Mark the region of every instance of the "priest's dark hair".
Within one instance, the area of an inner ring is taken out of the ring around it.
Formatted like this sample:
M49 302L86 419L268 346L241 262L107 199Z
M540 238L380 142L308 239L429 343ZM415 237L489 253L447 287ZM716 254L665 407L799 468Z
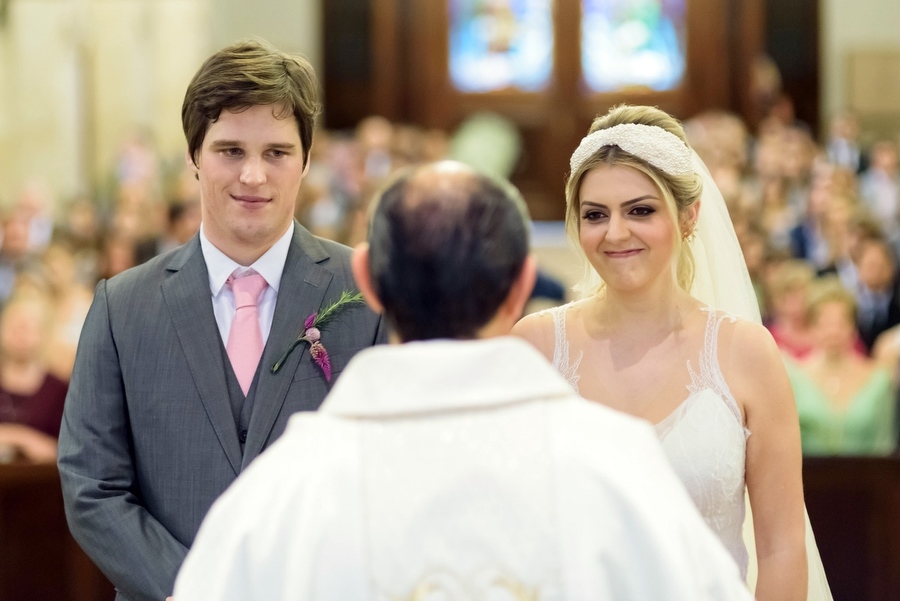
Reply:
M472 338L494 317L520 273L529 251L529 232L527 210L519 192L508 182L480 173L459 163L442 162L403 170L387 185L374 201L369 228L369 268L373 287L383 306L385 319L402 341Z

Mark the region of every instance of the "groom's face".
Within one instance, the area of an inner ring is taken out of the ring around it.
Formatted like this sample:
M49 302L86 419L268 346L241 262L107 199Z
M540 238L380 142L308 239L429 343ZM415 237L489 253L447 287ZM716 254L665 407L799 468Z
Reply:
M305 173L303 150L296 120L290 112L284 117L280 106L258 105L242 111L223 110L217 120L210 125L200 150L196 167L201 191L202 220L205 234L217 248L238 262L243 258L251 262L263 254L287 229L292 221L301 182Z

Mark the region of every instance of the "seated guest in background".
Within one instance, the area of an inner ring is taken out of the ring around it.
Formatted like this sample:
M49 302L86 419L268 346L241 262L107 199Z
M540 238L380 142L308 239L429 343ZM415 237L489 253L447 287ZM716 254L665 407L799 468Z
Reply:
M536 282L531 294L531 298L536 299L547 299L559 303L565 302L566 294L565 286L556 278L548 273L539 270L536 275Z
M76 257L70 244L60 241L50 242L41 259L42 271L45 277L54 307L55 319L54 335L52 341L53 351L48 358L50 370L60 379L69 380L74 362L78 342L93 296L93 290L78 280Z
M0 456L7 461L21 458L34 462L54 462L67 385L49 372L46 360L47 343L53 333L53 317L52 306L48 299L31 294L14 296L8 300L0 316Z
M896 402L900 405L900 324L883 332L876 340L872 353L873 360L890 374ZM900 412L895 404L895 415L896 431L900 433Z
M854 326L855 301L852 294L844 288L836 278L832 276L819 281L811 294L809 310L813 333L813 352L798 365L787 363L799 414L803 453L810 455L831 455L888 454L895 448L894 416L895 402L889 374L873 360L858 353L854 348L856 334Z
M736 222L736 231L760 311L765 323L768 316L768 297L765 284L767 267L767 258L772 254L772 250L768 242L765 230L756 223L744 221L745 227L739 231Z
M880 220L889 239L895 242L900 233L900 162L897 145L893 140L880 140L873 145L870 152L871 164L859 177L859 189L861 200Z
M768 234L768 243L774 248L791 248L794 243L791 234L799 219L798 210L790 204L785 187L786 183L782 177L764 179L760 181L759 202L758 212L759 222Z
M900 324L881 333L876 340L872 352L872 358L890 374L895 390L900 384Z
M199 230L201 214L199 202L193 201L174 201L166 208L167 218L166 230L162 234L140 241L135 247L135 257L136 263L141 264L156 256L187 243Z
M791 247L795 257L810 262L818 270L828 267L834 253L828 233L828 218L834 198L832 175L833 169L830 165L819 163L808 191L805 206L805 212L795 227L790 230Z
M830 265L817 271L818 276L832 274L837 275L845 288L856 295L859 290L859 281L856 264L866 241L882 239L883 235L878 221L867 209L849 197L844 196L835 198L830 211L828 222L832 244L832 256Z
M825 144L827 158L834 165L848 169L855 173L859 173L868 167L868 157L863 152L859 142L859 126L857 116L848 110L842 110L831 118L829 136Z
M0 302L5 301L13 292L18 274L22 271L33 254L29 246L29 222L22 214L15 212L9 212L0 216Z
M796 359L804 358L811 351L813 334L807 319L807 309L809 288L815 276L813 267L804 260L793 259L784 262L772 276L769 285L770 313L765 325L781 351Z
M858 303L857 322L859 333L867 351L871 351L875 341L882 332L900 323L900 295L898 295L896 262L890 244L883 240L867 240L862 244L856 264L858 280L857 299Z
M88 286L92 289L98 278L99 264L103 235L99 202L89 196L75 196L62 209L62 219L54 235L71 248L72 257L75 263L76 279L83 285Z
M109 279L138 264L134 239L130 236L121 234L114 230L110 232L104 237L98 259L98 274L101 279Z
M582 399L527 342L507 336L520 314L535 281L535 261L529 255L525 205L514 188L457 163L443 162L402 172L375 201L368 241L354 251L353 271L368 303L392 326L394 344L362 351L349 365L317 414L294 415L285 434L212 507L176 581L175 600L250 600L475 599L751 599L732 559L704 523L665 459L649 424Z

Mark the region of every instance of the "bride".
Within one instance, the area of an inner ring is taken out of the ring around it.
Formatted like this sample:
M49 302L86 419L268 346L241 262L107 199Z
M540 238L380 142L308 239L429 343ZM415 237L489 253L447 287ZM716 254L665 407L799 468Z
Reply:
M513 332L533 342L584 397L651 421L672 464L704 518L732 554L745 576L755 574L757 600L831 599L805 515L802 489L800 440L797 414L788 377L774 341L760 323L755 297L724 202L699 158L687 145L681 124L668 114L653 107L620 106L597 118L571 159L571 173L566 187L568 235L586 261L580 289L583 300L523 318ZM745 488L754 515L749 542L744 540Z

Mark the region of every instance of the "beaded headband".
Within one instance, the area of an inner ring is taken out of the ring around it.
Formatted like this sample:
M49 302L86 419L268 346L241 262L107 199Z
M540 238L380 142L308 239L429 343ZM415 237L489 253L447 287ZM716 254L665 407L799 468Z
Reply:
M670 175L677 176L693 173L692 152L688 146L675 135L657 126L632 123L627 123L596 131L584 137L570 159L570 166L573 173L589 158L601 148L607 146L616 146Z

